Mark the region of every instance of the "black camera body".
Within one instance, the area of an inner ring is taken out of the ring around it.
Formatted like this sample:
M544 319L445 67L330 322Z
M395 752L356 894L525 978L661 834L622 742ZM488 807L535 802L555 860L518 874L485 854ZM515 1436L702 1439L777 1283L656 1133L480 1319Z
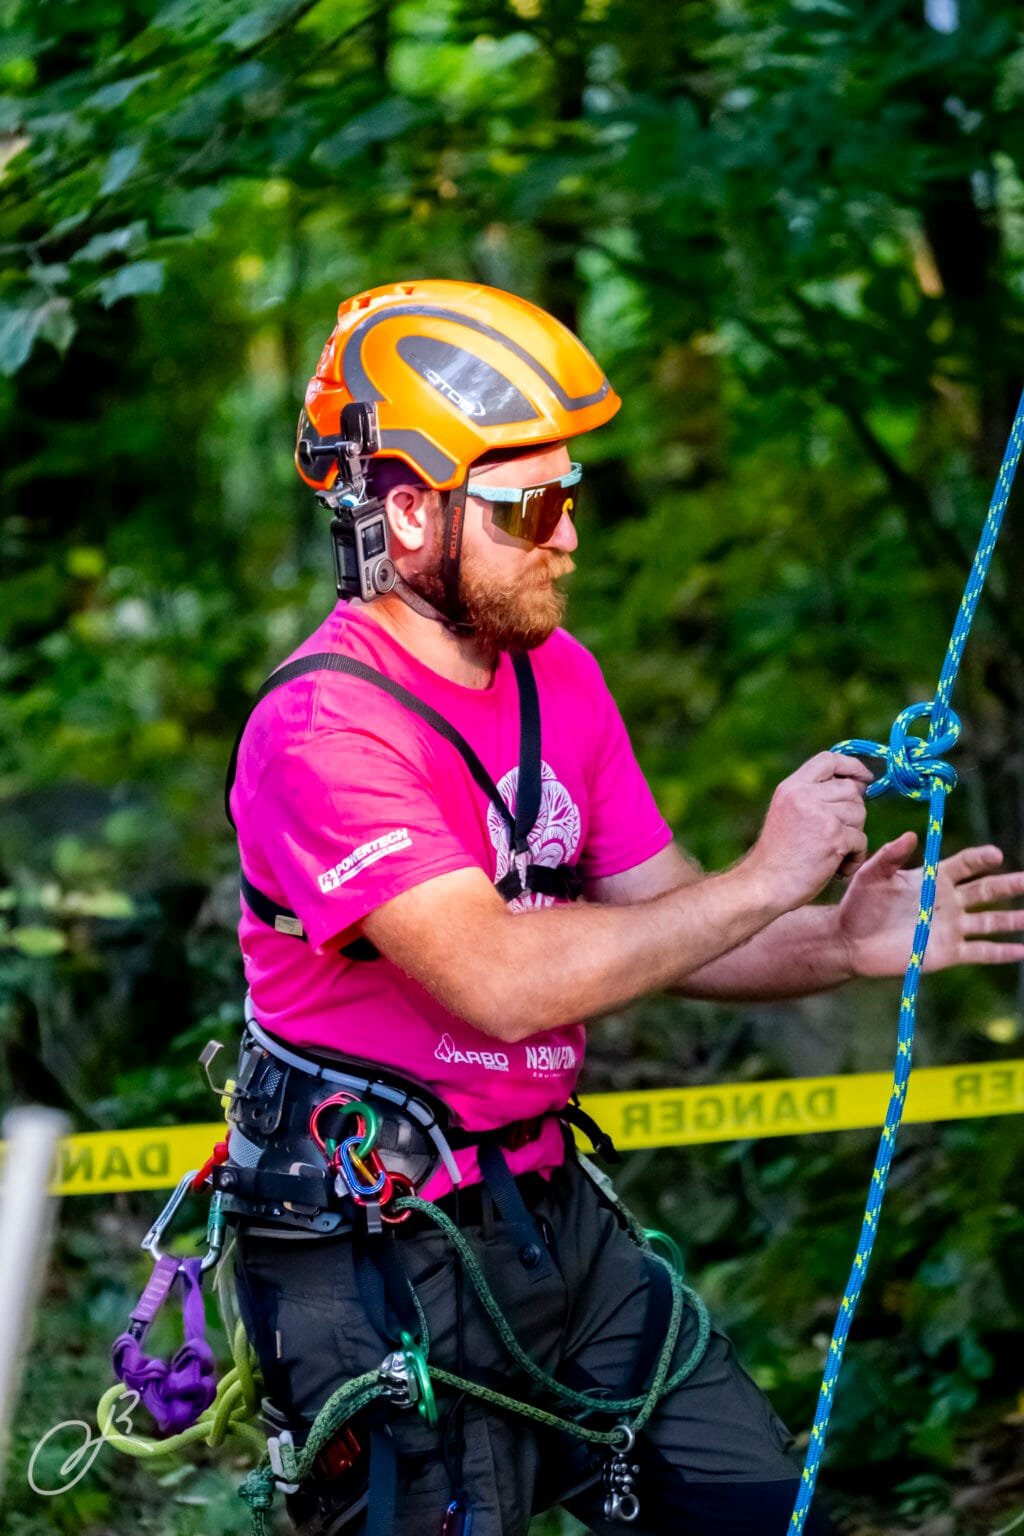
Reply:
M332 490L318 492L318 499L333 513L331 529L338 596L346 600L357 597L367 602L392 590L398 577L390 553L389 534L384 501L368 496L365 461L381 448L376 406L374 402L354 402L342 408L340 439L317 442L301 441L300 446L311 457L329 454L338 458L339 478Z
M388 527L383 501L373 500L354 508L338 507L331 524L337 591L341 598L359 597L367 602L393 589L398 575L390 555Z

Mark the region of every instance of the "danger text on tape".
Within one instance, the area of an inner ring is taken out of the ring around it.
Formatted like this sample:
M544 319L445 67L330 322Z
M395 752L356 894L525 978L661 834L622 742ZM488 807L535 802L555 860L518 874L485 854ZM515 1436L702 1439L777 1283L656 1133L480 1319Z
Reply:
M892 1079L887 1073L854 1074L585 1095L581 1103L624 1151L879 1127L884 1117ZM88 1133L67 1137L58 1146L51 1189L61 1195L100 1194L174 1187L186 1171L201 1167L226 1130L223 1123ZM911 1078L904 1120L913 1123L1024 1113L1024 1059L994 1063L917 1069Z

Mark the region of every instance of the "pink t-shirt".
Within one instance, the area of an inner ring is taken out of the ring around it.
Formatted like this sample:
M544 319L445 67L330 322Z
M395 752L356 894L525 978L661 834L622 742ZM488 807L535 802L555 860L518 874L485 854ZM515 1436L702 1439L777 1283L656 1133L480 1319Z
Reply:
M456 1123L479 1131L563 1107L576 1082L584 1054L584 1026L573 1023L512 1044L487 1035L456 1016L385 958L355 962L338 954L369 912L414 886L453 871L476 866L494 880L508 869L508 839L504 823L455 748L419 717L366 680L319 670L282 685L258 705L245 731L231 803L244 871L256 887L301 918L309 943L278 933L242 907L239 934L255 1016L268 1031L295 1044L327 1047L398 1071L428 1086L450 1106ZM542 802L529 844L534 863L579 863L584 878L612 875L637 866L672 840L632 752L623 722L592 655L565 631L559 630L531 654L541 715ZM509 655L501 654L490 688L479 690L456 684L423 665L365 611L342 602L290 658L331 650L356 658L402 684L446 718L470 743L513 812L519 757L519 694ZM556 1166L564 1155L559 1127L552 1120L532 1143L506 1154L513 1173ZM461 1149L457 1157L467 1183L479 1176L474 1152ZM442 1168L423 1192L433 1199L452 1186ZM465 963L473 963L472 934L452 935ZM552 905L555 898L529 893L512 907Z

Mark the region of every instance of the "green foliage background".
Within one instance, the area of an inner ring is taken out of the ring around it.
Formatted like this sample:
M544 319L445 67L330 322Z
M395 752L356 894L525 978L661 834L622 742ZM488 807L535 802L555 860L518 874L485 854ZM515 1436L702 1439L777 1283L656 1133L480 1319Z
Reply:
M233 846L221 814L220 781L233 729L257 683L332 602L324 526L290 465L292 422L339 299L363 287L412 274L480 279L531 296L580 329L625 399L619 418L582 447L590 489L569 622L604 663L660 802L691 851L714 868L749 846L773 784L804 757L846 734L882 735L905 702L929 696L1024 370L1024 37L1011 0L647 0L247 0L0 0L0 670L0 1017L2 1098L63 1104L80 1129L210 1118L193 1059L210 1033L230 1039L240 1020ZM989 1532L1021 1511L1021 1119L1011 1117L907 1132L838 1407L828 1480L855 1531ZM856 1233L873 1138L851 1135L633 1156L621 1184L641 1212L677 1235L705 1292L790 1421L808 1422L824 1343ZM30 1446L58 1418L85 1414L107 1378L106 1349L144 1275L133 1254L152 1200L69 1205L17 1427L2 1528L12 1534L242 1530L228 1468L179 1466L160 1482L106 1453L72 1493L44 1503L23 1482ZM885 1066L892 1048L895 989L877 984L796 1005L726 1009L651 1000L594 1028L588 1085L622 1086ZM995 839L1017 865L1024 853L1024 519L1014 508L962 679L964 786L950 806L950 844ZM920 1060L992 1060L1020 1052L1017 976L959 971L926 985ZM912 807L872 810L877 840L913 823Z

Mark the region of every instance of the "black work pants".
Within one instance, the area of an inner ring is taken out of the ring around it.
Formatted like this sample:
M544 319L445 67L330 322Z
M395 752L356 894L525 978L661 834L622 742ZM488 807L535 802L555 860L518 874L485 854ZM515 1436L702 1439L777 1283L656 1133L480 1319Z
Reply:
M533 1512L560 1502L599 1536L669 1536L786 1536L801 1469L791 1437L759 1389L739 1364L727 1336L713 1328L704 1359L688 1379L661 1401L630 1459L641 1468L635 1483L641 1511L631 1527L604 1519L601 1469L607 1456L520 1417L439 1393L441 1425L432 1430L414 1410L394 1411L389 1420L398 1454L395 1536L437 1536L455 1481L461 1481L473 1513L472 1536L525 1536ZM546 1371L576 1388L603 1386L613 1398L635 1394L638 1362L647 1378L667 1323L662 1290L651 1278L651 1259L639 1249L581 1167L571 1159L547 1181L534 1174L520 1181L547 1251L541 1264L486 1200L477 1200L479 1220L463 1225L514 1333L534 1361ZM236 1272L241 1312L260 1359L269 1397L296 1422L309 1422L338 1384L381 1363L404 1325L398 1308L369 1305L358 1244L348 1237L292 1241L242 1233ZM429 1325L429 1361L517 1394L524 1385L470 1283L461 1282L462 1346L458 1345L456 1256L442 1234L420 1222L394 1240L393 1250L414 1287ZM676 1364L688 1357L697 1335L697 1318L687 1307L675 1352ZM805 1528L819 1536L832 1528L820 1513ZM361 1513L344 1530L356 1536L366 1521Z

